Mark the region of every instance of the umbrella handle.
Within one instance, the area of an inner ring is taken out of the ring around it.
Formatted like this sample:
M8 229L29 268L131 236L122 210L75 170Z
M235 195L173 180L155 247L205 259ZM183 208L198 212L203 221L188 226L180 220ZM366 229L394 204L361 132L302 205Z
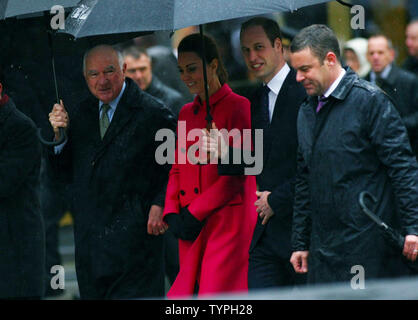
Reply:
M41 143L47 146L56 146L62 144L66 139L66 133L64 128L59 128L59 130L60 138L56 141L52 141L50 142L43 139L40 128L38 128L37 134L39 139Z
M362 191L359 195L359 203L363 211L367 212L369 216L372 215L374 215L374 213L369 210L367 206L366 206L364 202L364 198L365 196L369 196L373 201L375 204L377 201L377 200L372 194L367 191Z
M206 67L207 61L206 63L205 52L205 44L203 30L203 25L200 24L199 27L200 34L202 47L202 51L201 53L202 57L203 71L204 80L205 98L206 102L207 114L205 120L207 121L208 131L211 127L211 123L213 119L211 114L210 113L210 106L209 99L208 84Z
M359 196L359 203L362 209L366 215L370 218L378 225L384 236L392 245L401 250L403 250L405 239L399 232L389 226L379 218L365 205L364 201L364 197L366 196L370 197L376 204L377 200L372 194L367 191L362 191Z
M52 32L48 32L48 40L51 53L51 60L53 75L54 85L57 103L59 104L60 102L58 91L58 87L56 74L55 65L55 59L53 43ZM66 134L64 128L59 128L59 130L60 138L56 141L50 141L52 142L47 141L42 138L41 129L38 129L38 137L41 143L47 146L56 146L62 144L66 139Z

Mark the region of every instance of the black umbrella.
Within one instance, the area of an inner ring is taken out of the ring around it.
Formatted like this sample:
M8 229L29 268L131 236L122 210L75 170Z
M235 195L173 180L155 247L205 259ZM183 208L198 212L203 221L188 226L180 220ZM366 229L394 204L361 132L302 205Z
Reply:
M76 38L105 34L134 32L140 31L176 30L186 27L218 21L284 11L292 11L303 7L326 2L330 0L230 0L142 0L123 0L119 1L109 0L82 0L74 9L66 21L66 28L65 32L71 34Z
M4 19L14 17L24 17L33 14L51 10L51 8L58 4L56 0L0 0L0 19ZM53 73L54 82L56 95L56 100L59 104L59 98L57 82L56 77L54 53L53 46L52 35L50 31L48 34L51 53L51 58ZM66 139L64 128L60 128L60 137L59 141L49 142L44 140L41 135L41 129L38 130L38 136L40 140L43 144L52 146L60 144ZM78 0L60 0L59 5L64 8L73 7L80 1Z
M56 5L60 5L65 8L75 6L80 0L59 0L61 1L53 0L0 0L0 19L35 13L52 10L50 9Z
M401 252L404 247L405 237L399 233L399 232L388 225L383 221L372 211L368 208L365 202L365 198L368 197L376 204L377 200L372 194L367 191L362 191L359 195L359 203L364 213L378 226L381 233L388 243L395 248ZM407 260L402 256L403 261L408 267L411 270L416 274L418 271L418 259L414 262Z
M123 0L119 1L109 0L82 0L65 21L66 29L62 32L70 34L77 38L89 37L98 35L128 33L143 31L175 30L190 26L200 25L200 32L203 38L203 31L202 24L218 21L282 11L293 11L299 8L329 1L330 0L296 0L292 1L284 0L165 0ZM207 119L209 129L211 120L209 101L206 76L205 59L203 58L203 67L204 73L206 102L208 113Z

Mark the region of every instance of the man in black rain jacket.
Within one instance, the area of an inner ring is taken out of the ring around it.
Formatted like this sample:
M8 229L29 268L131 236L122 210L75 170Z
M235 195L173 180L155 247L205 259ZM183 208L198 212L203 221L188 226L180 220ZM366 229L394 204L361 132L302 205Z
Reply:
M377 203L371 208L381 219L406 235L403 252L408 260L416 260L418 249L418 166L410 146L406 129L398 113L386 95L374 85L359 79L353 71L343 69L340 62L338 41L330 29L322 25L313 25L302 30L294 39L291 46L291 64L297 71L297 80L303 84L309 96L301 106L298 118L298 170L296 183L292 239L293 252L291 261L297 273L308 273L308 283L349 281L353 278L352 267L360 265L364 268L366 279L399 276L407 274L408 270L402 262L402 255L386 243L374 222L363 213L358 202L359 193L365 190L376 196Z

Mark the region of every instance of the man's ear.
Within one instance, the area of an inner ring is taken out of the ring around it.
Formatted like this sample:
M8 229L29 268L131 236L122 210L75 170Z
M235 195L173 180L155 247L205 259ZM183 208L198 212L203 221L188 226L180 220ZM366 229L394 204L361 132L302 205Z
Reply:
M396 53L394 49L389 49L390 51L391 61L392 63L395 59Z
M281 42L280 38L276 38L274 41L274 48L276 48L282 51L283 50L282 45L282 40Z
M326 54L325 59L325 63L329 66L335 66L337 63L337 58L334 52L330 51Z
M124 78L126 75L127 65L128 64L124 62L122 66L122 70L121 70Z

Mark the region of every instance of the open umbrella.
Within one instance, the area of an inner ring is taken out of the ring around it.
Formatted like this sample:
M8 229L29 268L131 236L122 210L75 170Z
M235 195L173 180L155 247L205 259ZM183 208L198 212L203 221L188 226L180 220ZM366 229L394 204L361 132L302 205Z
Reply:
M330 1L328 0L214 0L124 0L119 1L109 0L82 0L66 20L66 33L70 33L76 38L105 34L144 31L175 30L190 26L198 25L218 21L282 11L292 11L307 6Z
M50 11L52 7L58 4L63 7L64 8L74 7L80 0L60 0L59 4L56 0L0 0L0 19L4 19L13 17L26 16L31 14L40 13L44 11ZM53 73L56 96L57 103L59 103L59 98L57 82L56 77L54 56L52 36L51 32L48 33L51 54L51 58ZM41 135L41 129L38 130L38 136L40 140L43 144L52 146L57 145L61 143L65 140L65 133L64 129L60 128L60 137L59 141L52 142L48 142L43 139Z
M190 26L200 25L200 32L203 37L202 24L218 21L282 11L293 11L299 8L329 1L329 0L225 0L127 0L120 1L107 0L82 0L72 11L66 20L66 29L61 32L73 35L75 38L90 37L98 35L128 33L144 31L175 30ZM211 120L208 92L205 84L208 128ZM205 61L203 57L204 80L206 85Z
M80 0L59 0L61 1L53 0L0 0L0 19L4 19L21 15L25 15L45 11L49 11L52 7L56 5L60 5L65 8L75 6Z

